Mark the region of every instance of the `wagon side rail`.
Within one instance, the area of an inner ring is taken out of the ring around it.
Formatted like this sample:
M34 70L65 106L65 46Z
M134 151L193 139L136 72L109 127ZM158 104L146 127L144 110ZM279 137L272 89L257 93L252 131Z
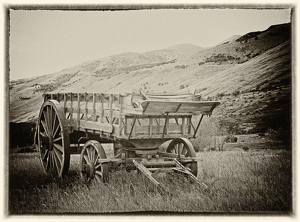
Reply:
M203 115L210 115L219 102L205 101L173 101L151 100L143 100L144 97L130 94L114 94L92 93L59 93L55 94L44 94L44 101L51 100L56 100L62 105L65 112L68 125L71 132L75 130L90 133L94 133L106 138L116 140L117 138L129 140L132 139L164 139L182 137L182 136L190 138L195 137L203 117ZM202 114L197 126L192 123L192 116Z

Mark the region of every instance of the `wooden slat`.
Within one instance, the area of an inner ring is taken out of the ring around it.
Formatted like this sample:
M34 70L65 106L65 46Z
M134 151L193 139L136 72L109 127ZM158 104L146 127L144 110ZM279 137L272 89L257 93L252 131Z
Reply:
M112 123L113 117L113 112L112 108L113 100L113 96L114 95L110 94L109 101L109 122Z
M119 109L119 131L120 129L119 133L121 136L122 132L121 133L122 130L122 121L123 123L122 118L122 113L121 115L122 111L122 98L120 94L118 95Z
M101 106L101 110L100 121L103 122L104 120L104 95L102 92L100 96Z
M151 136L153 133L153 118L151 117L149 117L149 135Z
M67 95L68 94L64 93L64 104L63 105L65 113L66 111L66 105L67 99Z
M78 93L77 96L78 97L77 100L77 130L80 126L80 93Z
M182 135L185 135L186 131L186 118L184 117L182 117Z
M85 98L85 119L87 122L88 118L88 95L86 92L84 96L85 96L84 100Z
M70 114L70 119L72 122L73 116L73 95L74 94L70 93L70 102L71 100L70 107L71 105L70 109L71 107Z
M96 95L94 92L93 97L93 109L92 107L93 111L92 109L93 117L93 121L97 120L96 119Z

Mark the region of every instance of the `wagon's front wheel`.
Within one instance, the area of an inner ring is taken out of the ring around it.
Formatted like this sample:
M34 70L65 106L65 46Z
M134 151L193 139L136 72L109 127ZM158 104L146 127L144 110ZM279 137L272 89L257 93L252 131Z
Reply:
M196 153L193 146L189 140L185 138L178 138L173 140L172 140L167 148L167 152L169 153L180 154L185 156L186 157L196 157ZM189 163L185 165L186 168L187 166L196 177L197 175L198 169L196 160L195 162Z
M54 101L47 101L42 105L39 116L37 128L38 150L39 150L43 171L47 174L51 174L59 178L60 178L68 173L69 166L70 162L70 145L69 134L66 120L64 111L62 106L60 106L58 102Z
M104 150L102 146L98 141L94 140L90 140L85 143L80 156L81 169L80 174L81 172L81 177L87 179L88 182L92 179L96 179L97 180L95 181L107 183L109 179L108 175L109 171L108 167L108 163L99 163L98 160L107 158Z

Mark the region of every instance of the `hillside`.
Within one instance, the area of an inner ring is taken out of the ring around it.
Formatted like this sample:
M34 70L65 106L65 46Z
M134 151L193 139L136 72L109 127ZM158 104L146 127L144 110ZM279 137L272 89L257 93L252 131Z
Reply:
M196 92L202 94L202 98L206 100L220 100L221 104L213 113L217 118L238 124L242 131L248 130L265 131L271 125L266 123L271 120L275 121L280 120L278 125L290 124L291 113L290 109L291 99L291 23L272 26L265 31L249 33L243 36L235 36L224 41L215 47L205 48L189 44L176 45L160 50L156 50L143 53L124 53L81 63L76 66L54 73L36 78L16 80L10 82L10 105L9 122L26 122L35 121L39 113L39 109L42 104L42 94L46 92L56 93L73 92L94 92L117 93L130 92L142 90L147 93L173 93ZM276 106L276 112L272 111Z

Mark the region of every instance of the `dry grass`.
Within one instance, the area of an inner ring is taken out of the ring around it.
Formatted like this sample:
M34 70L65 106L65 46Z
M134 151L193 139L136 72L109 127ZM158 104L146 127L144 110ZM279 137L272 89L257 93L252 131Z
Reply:
M291 152L281 150L262 150L245 152L239 151L213 152L205 152L197 153L200 157L198 178L209 186L208 191L203 189L182 176L175 174L162 175L157 178L173 192L173 196L159 192L148 180L135 171L129 173L124 170L110 174L110 182L106 184L86 184L79 176L79 165L78 156L72 156L70 171L66 180L62 181L43 175L37 153L21 154L11 154L9 168L9 214L87 213L123 213L127 212L170 213L190 212L195 213L212 212L267 213L282 213L287 214L292 211L291 182Z

